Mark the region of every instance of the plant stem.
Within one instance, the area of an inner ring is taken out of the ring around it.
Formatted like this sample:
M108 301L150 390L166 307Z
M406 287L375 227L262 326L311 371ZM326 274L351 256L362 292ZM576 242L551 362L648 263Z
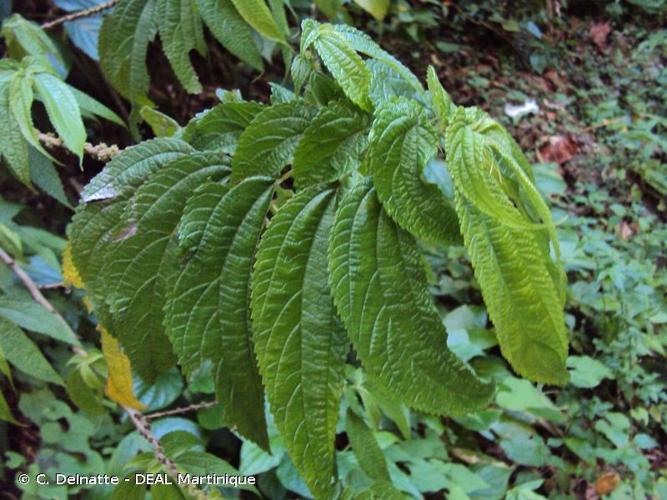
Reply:
M120 0L109 0L111 1L85 9L74 12L45 23L40 26L44 29L49 29L59 25L65 22L67 22L82 18L91 16L113 7Z

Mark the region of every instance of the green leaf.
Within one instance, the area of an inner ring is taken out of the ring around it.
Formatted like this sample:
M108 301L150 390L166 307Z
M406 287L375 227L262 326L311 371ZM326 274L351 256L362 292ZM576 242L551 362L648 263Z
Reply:
M371 72L370 98L374 106L377 107L388 101L400 96L415 99L419 97L412 85L408 82L396 71L389 66L379 61L373 59L369 59L364 62Z
M189 93L198 93L202 92L202 87L190 61L189 52L194 49L202 56L206 54L206 45L204 39L202 21L199 12L197 0L156 0L155 7L155 14L157 19L159 34L163 49L178 80Z
M156 137L171 137L177 135L181 129L178 123L174 119L163 113L153 108L146 106L142 106L140 110L140 114L142 118L151 128Z
M3 130L0 134L0 155L13 174L22 182L28 186L30 182L30 170L28 158L28 144L23 138L20 125L12 111L12 100L10 96L8 78L2 77L0 80L0 126Z
M64 385L63 381L60 376L54 370L35 344L24 332L13 323L3 318L0 318L0 348L4 354L5 359L17 369L35 378L43 381L60 385Z
M439 119L441 124L446 128L449 122L451 112L453 111L454 107L450 97L440 83L435 70L430 64L427 71L427 81L428 89L431 95L432 100L432 104Z
M402 228L425 240L442 244L455 243L460 240L457 216L451 202L436 185L424 182L424 170L428 161L436 155L438 139L423 108L414 101L403 98L398 98L377 108L369 139L369 166L377 194L385 209Z
M225 102L217 105L203 114L194 118L184 129L183 139L188 142L194 147L201 150L219 150L230 154L235 151L238 139L242 133L259 113L266 107L258 102L246 101L248 102Z
M65 193L61 179L55 167L51 161L36 150L30 146L29 153L30 176L35 185L44 191L50 196L55 199L68 208L73 209Z
M136 188L144 182L146 178L172 160L194 151L191 147L180 141L169 139L161 139L147 142L126 149L105 166L104 170L95 177L86 187L81 194L83 203L79 206L68 231L72 247L72 256L74 264L84 282L93 294L93 299L97 295L96 282L103 263L102 256L107 243L112 239L115 227L120 224L124 209ZM104 292L100 289L99 297L104 297Z
M173 365L174 357L170 349L163 348L168 341L162 328L164 297L165 290L177 271L177 248L175 231L186 203L195 188L209 179L220 179L230 171L223 156L212 153L197 153L174 161L164 166L137 189L120 218L121 224L115 228L114 236L106 243L104 263L96 282L111 312L111 322L102 321L111 333L119 339L134 368L144 380L150 383L161 373ZM87 287L92 286L84 277Z
M338 311L346 326L361 363L371 377L378 378L381 383L415 409L438 414L460 414L480 408L487 403L493 391L492 386L482 381L446 347L446 333L427 288L423 265L414 238L397 226L383 210L375 193L368 183L360 183L344 197L338 210L329 249L330 278Z
M9 406L5 398L4 394L0 391L0 420L6 421L15 425L20 425L15 419L12 414L11 408Z
M75 346L80 344L74 333L66 322L61 318L35 302L6 296L0 296L0 316L15 323L21 327L32 331L46 335L55 339Z
M72 259L89 292L98 316L107 327L112 328L114 323L109 316L110 312L108 298L118 281L108 281L108 276L103 273L103 268L113 265L112 253L122 242L115 241L131 221L124 215L138 187L158 171L163 172L169 162L194 151L186 143L172 139L159 139L128 148L106 165L105 169L92 180L82 193L83 204L80 205L68 230L72 247ZM142 315L143 320L153 320L152 329L142 329L142 321L123 326L123 331L133 336L133 330L139 328L133 345L136 350L130 354L142 358L134 363L146 380L156 376L157 372L171 365L172 352L164 349L165 338L161 330L159 304L151 301ZM155 267L160 261L153 261L147 268L145 277L151 275L146 284L154 282ZM145 336L156 343L151 348L141 349L141 339ZM172 212L167 211L173 219L178 216ZM150 249L155 250L154 244ZM115 264L122 265L123 261Z
M50 121L67 148L81 159L83 155L83 149L86 138L86 134L77 100L66 84L52 74L44 72L34 74L34 81L35 89L39 94L48 114Z
M283 33L281 30L264 0L231 0L241 17L254 29L259 33L268 39L276 41L280 43L286 43Z
M33 122L31 109L34 99L34 95L32 87L33 83L33 75L29 75L25 72L19 71L13 77L9 84L9 104L14 119L20 130L24 140L41 153L50 158L51 157L42 146L38 138Z
M187 373L207 360L212 361L216 375L216 394L223 406L225 422L266 449L268 445L264 415L263 391L251 344L250 315L250 281L255 249L272 195L273 181L269 178L251 177L232 187L211 183L202 185L188 201L178 229L179 244L185 255L179 259L179 270L167 300L165 323L167 336L171 339L180 364Z
M61 77L66 77L69 70L69 65L54 42L45 31L40 28L36 23L25 19L17 13L4 20L2 24L2 35L5 39L9 56L16 60L20 60L26 56L33 56L45 62L47 65L52 66Z
M570 381L575 387L591 389L597 386L606 378L613 378L613 373L609 368L599 361L588 356L569 356L567 359L567 365L570 375Z
M525 227L529 223L502 192L497 182L480 178L488 173L489 155L469 127L464 124L461 112L457 113L447 132L447 161L455 186L455 200L465 244L492 321L495 326L502 353L516 371L530 380L548 383L566 383L568 375L564 362L567 355L568 335L566 331L559 286L550 273L550 264L545 257L538 231L517 228L498 214L491 216L485 212L490 207L488 198L482 202L486 204L484 212L479 207L479 197L489 195ZM476 191L472 183L486 182L483 191Z
M252 283L252 319L256 354L272 412L278 428L286 443L293 462L315 497L329 498L332 492L332 476L334 468L334 439L342 388L344 362L347 349L347 340L335 314L327 279L326 256L330 230L333 222L335 198L333 190L320 192L310 189L301 192L284 205L273 218L260 243Z
M104 17L99 37L100 64L105 75L114 87L125 97L132 101L137 101L142 104L148 104L147 92L149 85L149 77L146 65L146 55L149 43L154 39L158 29L157 24L157 19L154 13L155 0L123 0L117 4L112 12Z
M372 431L360 417L349 408L346 417L345 431L362 470L374 481L386 482L390 482L390 478L385 457Z
M215 37L229 52L259 71L263 69L262 57L253 36L252 31L235 8L231 0L199 0L199 6L202 17L206 25Z
M323 63L340 86L348 98L362 109L368 111L372 109L369 97L371 74L363 60L340 34L335 31L330 24L318 25L317 35L313 41L315 48ZM308 22L314 22L311 20L305 20L304 25Z
M331 19L337 16L340 11L343 1L344 0L315 0L315 4L319 10L327 16L327 18Z
M418 78L404 65L400 61L384 50L369 36L365 33L351 26L340 24L330 26L333 30L347 42L352 49L376 60L386 65L400 75L408 83L409 83L418 94L422 94L424 90Z
M311 122L315 112L315 108L300 101L289 102L270 106L255 116L252 122L240 136L235 154L232 160L232 174L234 181L250 176L257 175L276 176L290 162L304 131Z
M124 121L114 112L109 108L92 97L71 86L68 86L69 90L71 91L75 98L81 111L84 116L98 116L124 127L125 125Z
M350 173L358 167L361 161L360 157L367 144L366 136L369 124L368 115L362 112L355 107L344 101L333 101L321 109L304 132L301 140L294 154L293 174L297 186L303 187L331 181Z
M381 21L386 17L390 4L390 0L354 0L354 2L367 12L371 14L373 17L379 21Z

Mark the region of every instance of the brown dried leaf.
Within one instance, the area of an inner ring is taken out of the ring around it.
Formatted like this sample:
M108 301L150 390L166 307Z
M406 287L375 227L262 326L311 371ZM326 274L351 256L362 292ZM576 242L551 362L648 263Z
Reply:
M611 25L607 22L601 22L592 24L589 31L589 37L590 39L600 52L604 52L607 46L607 41L608 37L612 30Z
M610 471L605 473L598 478L595 483L595 489L598 495L602 496L610 494L619 485L620 481L620 477L618 473L614 471Z
M541 161L548 162L554 162L560 165L572 159L578 151L578 146L570 136L556 135L548 137L546 143L541 146L538 151Z

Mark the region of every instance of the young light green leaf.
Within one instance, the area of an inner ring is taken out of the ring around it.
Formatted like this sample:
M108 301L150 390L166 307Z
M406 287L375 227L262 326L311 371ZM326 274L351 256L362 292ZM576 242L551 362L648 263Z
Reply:
M371 14L373 17L379 21L381 21L386 17L390 4L390 0L354 0L354 2L367 12Z
M348 98L362 109L368 111L373 109L369 97L371 74L361 58L344 38L328 24L317 26L317 33L314 37L314 46L323 63L340 86Z
M149 43L154 39L157 32L157 19L154 12L155 0L123 0L115 6L113 11L104 17L99 37L100 64L104 73L113 86L125 97L132 101L136 101L142 104L149 104L146 94L149 86L149 77L145 61Z
M178 80L189 93L201 93L202 87L190 61L189 52L194 49L202 56L206 54L206 44L204 40L202 21L199 11L197 0L156 0L155 7L155 14L157 19L159 34L164 51Z
M29 375L43 381L59 385L64 385L62 378L58 375L33 341L18 327L13 323L4 318L0 317L0 348L4 354L5 359L16 368Z
M342 388L344 360L347 349L347 339L335 315L327 278L326 256L330 230L333 222L335 197L332 190L320 192L310 189L301 192L284 205L273 218L260 243L252 283L252 318L256 354L272 412L277 426L285 440L292 460L316 498L329 498L332 492L332 477L334 466L334 439Z
M465 174L476 170L475 179L488 173L488 165L481 153L484 147L466 124L462 112L457 112L447 132L447 157L455 187L456 206L465 243L490 316L495 326L502 353L516 371L530 380L547 383L565 383L569 377L565 366L568 342L560 293L560 283L555 281L550 271L551 261L543 250L540 231L520 228L507 223L500 215L488 215L470 185L464 185L471 179ZM522 216L495 182L487 182L488 191L502 207L520 221Z
M205 24L220 43L231 53L257 70L263 70L262 57L253 36L252 31L235 8L231 0L199 0L199 7Z
M86 134L77 100L66 84L50 73L43 72L34 74L34 81L35 89L39 94L52 124L67 148L81 159L83 155L83 149L86 138Z
M264 0L231 0L241 17L254 29L259 33L268 39L276 41L280 43L286 43L283 33L266 4Z
M184 254L179 260L179 271L168 294L165 316L166 333L171 340L182 367L187 371L197 368L205 360L211 360L216 374L216 394L223 407L223 420L265 449L269 447L264 416L263 391L251 343L250 316L250 281L255 250L272 195L273 180L269 178L250 177L232 188L211 182L201 186L188 201L178 229L179 244Z
M202 150L218 150L230 154L234 152L241 134L265 107L260 103L249 101L241 102L224 102L217 105L203 114L190 121L184 129L182 138L196 148Z
M140 114L142 118L151 128L156 137L170 137L174 136L180 132L181 128L175 120L169 116L153 108L146 106L142 106L140 110Z
M291 162L293 154L304 131L311 122L317 110L312 106L308 105L301 101L291 101L286 103L270 106L255 116L252 122L239 137L237 149L232 161L232 174L235 181L249 176L260 175L273 176L278 175L285 166Z
M384 211L373 188L366 182L361 182L343 198L337 213L329 248L329 265L333 294L338 311L345 324L360 361L369 374L415 409L432 413L458 415L481 408L487 403L493 392L492 386L482 381L446 347L446 332L428 292L423 266L414 238L398 227Z
M410 70L397 59L383 49L369 36L363 32L351 26L343 24L332 25L333 30L343 38L349 45L352 49L376 60L390 67L410 84L418 94L424 93L424 89L419 80Z
M359 165L361 155L367 144L367 135L370 118L354 106L344 101L334 101L321 109L304 132L301 140L294 154L293 174L297 187L303 187L331 181L349 173Z
M451 202L436 185L424 182L424 170L428 160L436 155L438 139L423 108L415 101L404 98L397 98L382 105L376 112L369 139L370 143L368 157L371 175L379 198L384 208L401 227L415 235L428 241L443 244L460 242L460 236L457 215Z
M444 128L446 128L449 122L450 115L454 108L454 106L449 95L440 83L435 69L429 65L427 72L427 85L432 99L432 103L437 117Z
M372 480L383 482L383 481L390 482L389 474L385 457L373 434L373 432L359 416L350 408L348 408L345 425L346 433L361 468Z

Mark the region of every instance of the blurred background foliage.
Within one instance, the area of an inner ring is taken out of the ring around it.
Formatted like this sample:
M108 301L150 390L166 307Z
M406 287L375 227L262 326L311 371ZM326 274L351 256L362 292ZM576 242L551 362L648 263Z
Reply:
M519 1L293 0L284 2L292 40L302 17L312 16L350 23L370 33L419 75L432 63L455 102L482 107L505 124L532 159L541 192L551 200L569 279L567 314L572 343L568 364L572 382L563 388L543 387L515 377L501 357L463 248L430 249L431 286L449 333L449 347L498 385L495 401L487 410L458 419L439 419L409 411L363 377L353 359L349 365L337 441L338 480L356 491L371 483L367 458L350 452L347 429L360 420L381 453L373 458L407 497L464 499L667 498L667 160L666 156L667 32L663 29L667 5L663 0L523 0ZM127 414L105 395L105 382L113 369L100 351L99 335L75 279L63 268L64 232L81 187L103 167L100 160L86 155L81 169L77 157L58 149L48 167L32 172L36 187L24 185L5 168L0 169L0 246L4 263L0 265L0 433L0 481L7 498L144 498L144 487L92 487L20 484L17 473L129 474L134 471L158 471L164 468ZM152 428L168 457L183 471L194 473L239 473L257 476L258 485L244 489L207 489L209 497L280 498L309 497L274 428L271 434L272 456L225 428L215 405L210 371L203 370L186 381L174 370L149 387L135 375L132 388L147 414L202 403L190 411L151 418ZM97 43L102 13L41 30L40 25L103 2L95 0L0 0L0 16L4 17L2 53L10 57L40 56L70 85L90 95L127 121L131 108L102 77ZM249 99L268 101L271 83L282 84L288 54L264 43L262 74L221 49L207 32L208 55L191 57L204 90L191 96L179 84L156 41L148 47L149 97L163 115L147 112L134 133L144 137L187 120L218 101L216 89L238 89ZM86 120L88 141L128 146L134 139L129 129L111 121ZM151 488L152 498L189 498L194 493L167 486ZM32 115L38 130L51 131L47 114L37 103ZM41 304L17 275L18 267L47 301Z

